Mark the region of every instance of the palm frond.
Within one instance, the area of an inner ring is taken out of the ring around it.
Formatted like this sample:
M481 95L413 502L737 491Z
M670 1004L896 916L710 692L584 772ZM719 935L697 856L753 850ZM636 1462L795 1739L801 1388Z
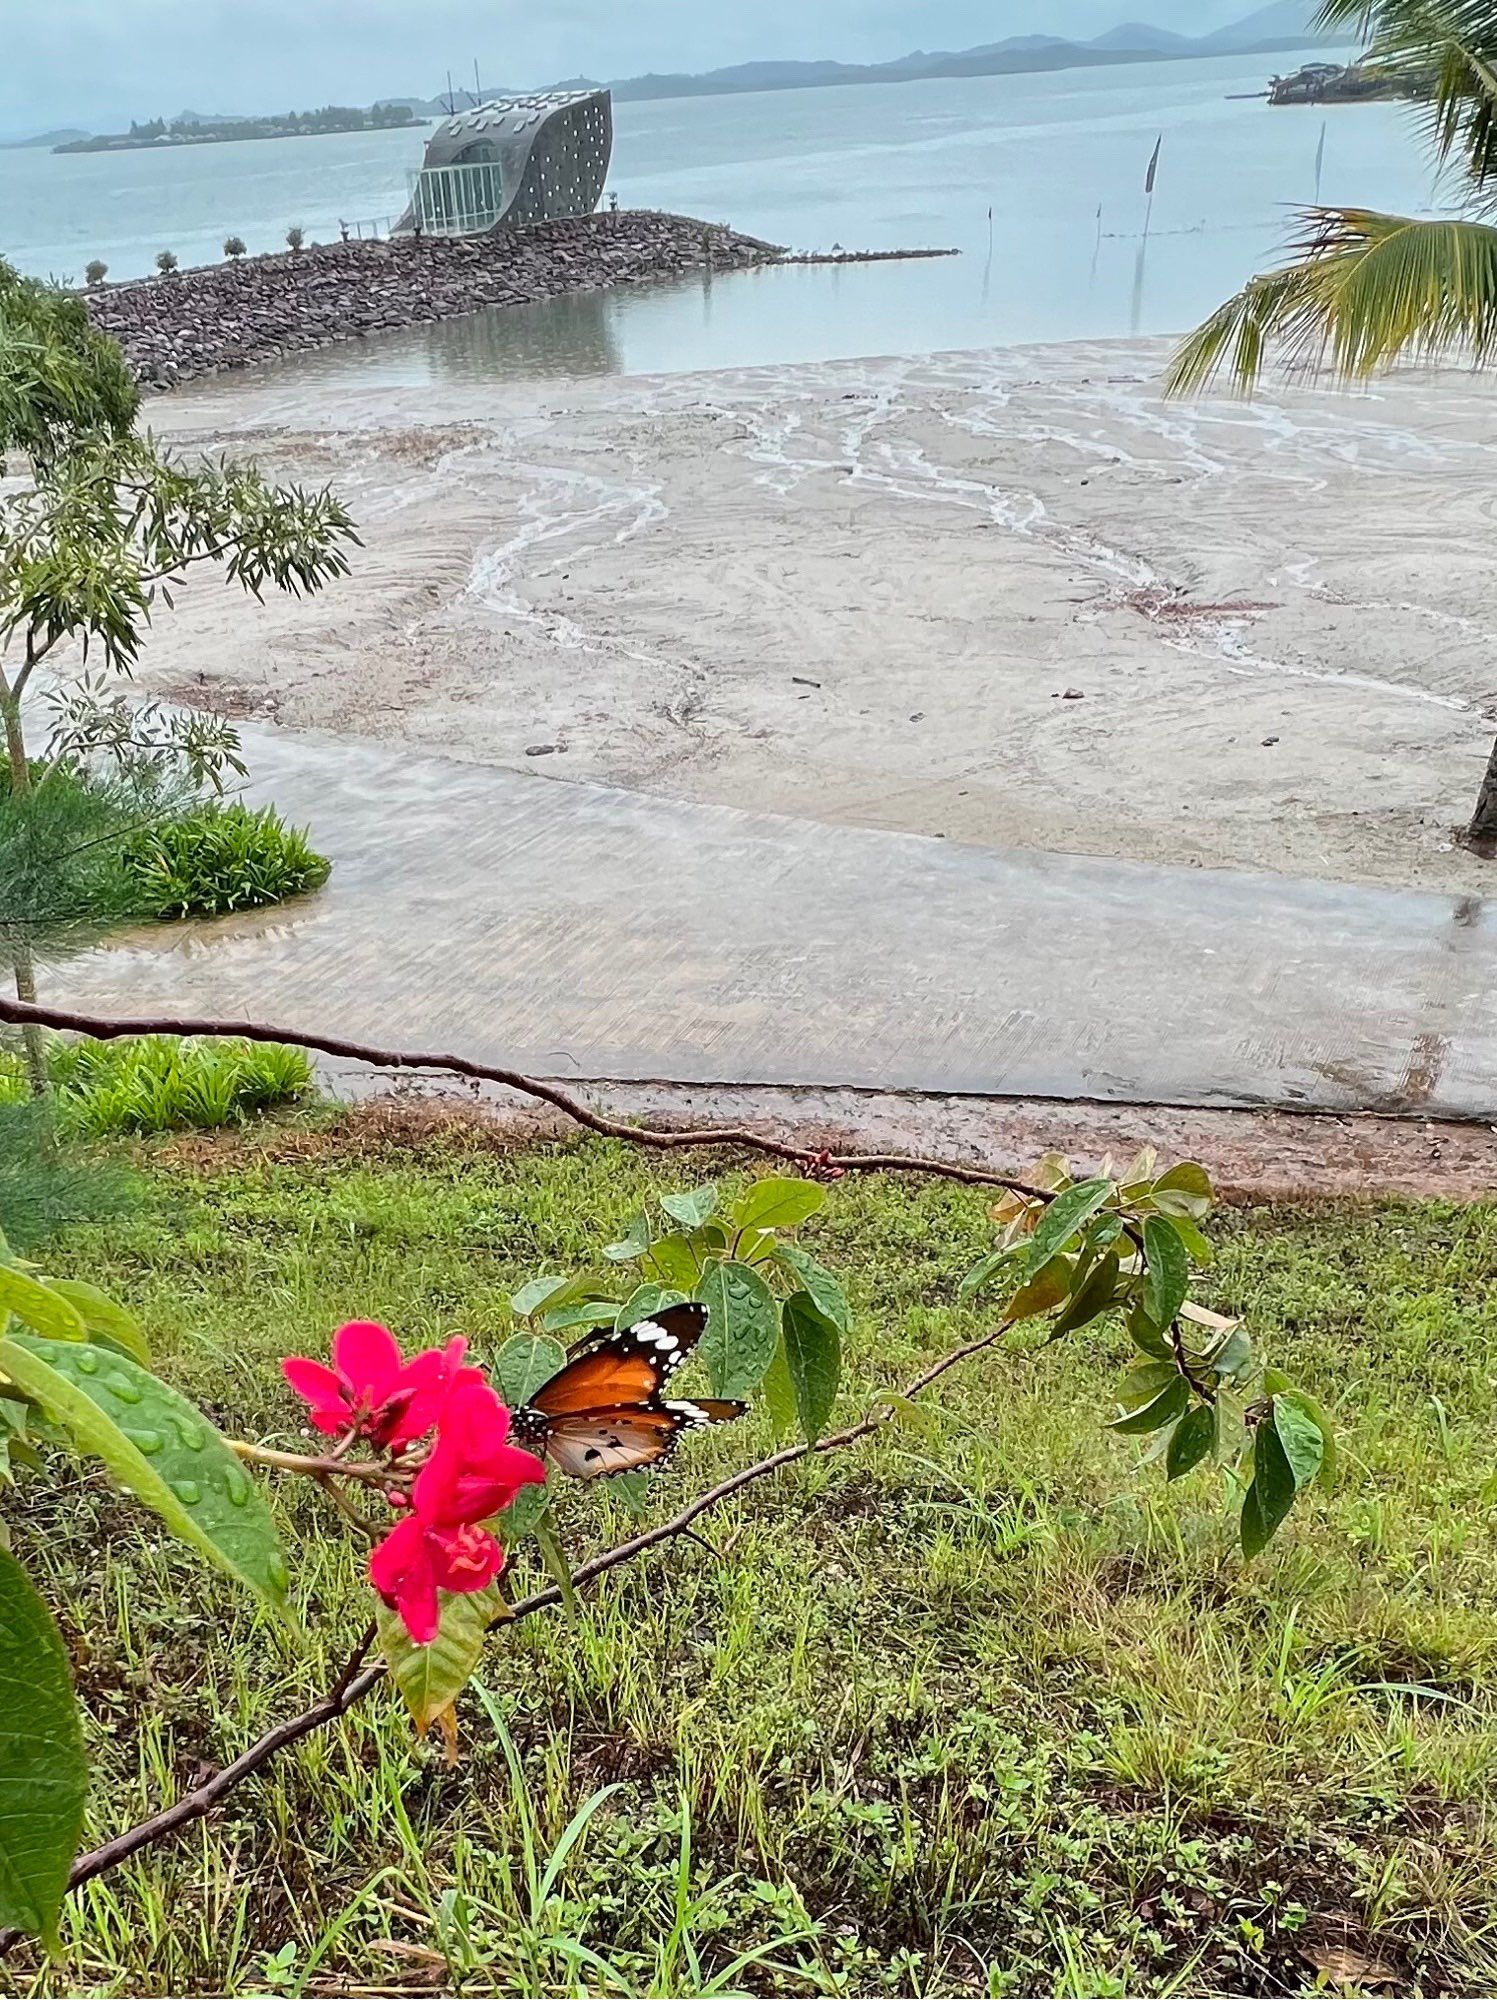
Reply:
M1497 199L1497 4L1492 0L1324 0L1319 23L1326 28L1347 27L1370 41L1369 61L1398 75L1432 87L1421 107L1430 140L1440 160L1458 159L1475 195Z
M1420 221L1353 208L1306 210L1304 236L1294 247L1296 260L1281 270L1257 277L1190 336L1173 357L1166 379L1167 395L1197 393L1226 369L1238 389L1250 392L1275 350L1291 366L1328 370L1344 380L1364 379L1402 357L1432 360L1461 355L1480 365L1497 353L1497 227L1470 221Z

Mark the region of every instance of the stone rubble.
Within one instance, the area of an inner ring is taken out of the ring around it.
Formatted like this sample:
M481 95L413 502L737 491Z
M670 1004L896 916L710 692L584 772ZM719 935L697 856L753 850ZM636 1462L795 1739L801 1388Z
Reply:
M463 238L408 238L315 245L295 253L248 258L90 290L86 299L94 323L119 341L143 386L164 388L330 344L512 304L530 303L561 294L668 278L696 270L735 270L780 261L780 248L722 227L664 213L623 211L547 223L524 231Z

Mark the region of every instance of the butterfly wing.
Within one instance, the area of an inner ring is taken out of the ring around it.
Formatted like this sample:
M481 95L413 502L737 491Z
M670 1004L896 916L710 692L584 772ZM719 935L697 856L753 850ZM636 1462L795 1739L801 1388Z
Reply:
M746 1412L746 1404L720 1401L698 1402L679 1400L648 1407L628 1407L574 1412L546 1420L544 1450L553 1463L567 1475L582 1482L632 1471L660 1469L666 1464L682 1436L692 1430L738 1418Z
M700 1337L706 1322L706 1308L694 1304L670 1308L621 1332L614 1331L578 1343L565 1366L533 1396L531 1407L553 1419L579 1412L656 1402Z

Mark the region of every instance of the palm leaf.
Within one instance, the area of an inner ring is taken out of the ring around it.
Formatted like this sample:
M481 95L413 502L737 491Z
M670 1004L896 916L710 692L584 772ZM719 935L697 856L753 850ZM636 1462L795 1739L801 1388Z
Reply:
M1348 27L1370 41L1369 62L1410 80L1432 86L1432 93L1421 107L1432 146L1441 161L1458 158L1475 196L1497 197L1497 7L1492 0L1324 0L1319 23L1329 29Z
M1458 354L1481 366L1497 351L1497 228L1471 221L1418 221L1353 208L1308 210L1294 263L1253 280L1188 339L1173 357L1165 384L1168 395L1198 392L1226 369L1239 389L1252 389L1273 347L1293 366L1328 369L1343 380L1364 379L1402 357L1433 361Z

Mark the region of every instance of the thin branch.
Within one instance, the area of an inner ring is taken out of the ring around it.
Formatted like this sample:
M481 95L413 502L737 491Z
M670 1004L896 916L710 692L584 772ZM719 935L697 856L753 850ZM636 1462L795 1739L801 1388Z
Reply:
M375 1462L351 1462L336 1454L304 1455L258 1445L242 1440L230 1440L230 1448L244 1461L274 1469L300 1474L316 1479L331 1477L351 1478L383 1489L390 1484L393 1476L391 1468Z
M0 1025L38 1025L103 1040L158 1035L240 1039L261 1043L287 1044L386 1070L421 1069L446 1071L481 1082L495 1083L552 1106L581 1126L600 1135L665 1150L738 1147L821 1172L882 1171L912 1172L978 1186L998 1188L1049 1204L1054 1193L986 1168L911 1155L814 1153L799 1145L740 1126L681 1130L640 1125L599 1112L557 1084L454 1054L385 1049L333 1036L258 1023L171 1016L115 1018L0 998Z
M75 1890L205 1816L266 1765L281 1750L341 1718L366 1697L387 1675L383 1660L363 1665L376 1638L376 1627L368 1627L329 1692L305 1710L269 1729L230 1764L162 1810L76 1860L70 1873L69 1888ZM861 1422L813 1443L784 1448L745 1468L692 1500L670 1519L580 1564L573 1573L573 1584L582 1584L677 1538L693 1537L696 1520L753 1484L809 1456L843 1450L879 1431L893 1416L890 1405L876 1402ZM903 1391L904 1400L915 1399L956 1366L993 1347L1009 1329L1002 1325L932 1364ZM510 1624L561 1602L560 1588L552 1586L514 1604L495 1625ZM0 1958L8 1954L24 1938L22 1931L0 1931Z

